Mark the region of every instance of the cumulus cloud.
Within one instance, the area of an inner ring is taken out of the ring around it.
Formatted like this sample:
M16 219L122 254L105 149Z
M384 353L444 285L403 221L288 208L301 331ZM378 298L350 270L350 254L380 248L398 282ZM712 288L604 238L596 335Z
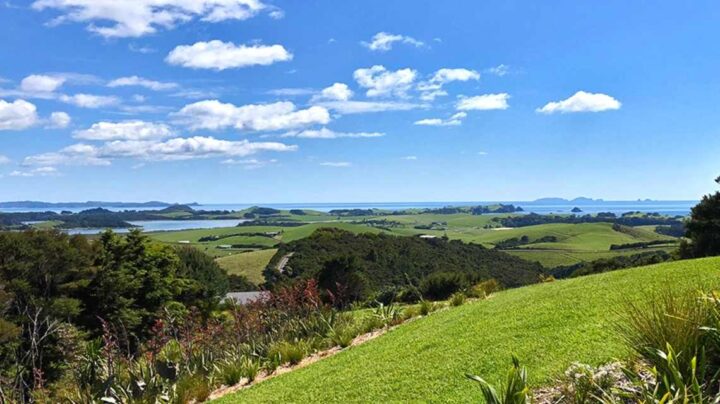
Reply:
M435 72L433 76L430 81L435 83L439 83L443 84L448 83L454 81L461 81L478 80L480 79L480 75L477 71L463 68L442 68Z
M77 107L94 109L99 108L116 105L120 103L119 97L111 96L106 96L87 94L79 93L81 94L69 95L62 94L59 98L60 101L77 106Z
M349 138L374 138L383 136L386 134L379 132L337 132L324 127L318 130L308 130L289 132L282 135L281 137L291 137L315 139L326 139Z
M264 131L286 130L316 124L327 124L330 120L330 114L326 108L319 106L314 106L298 111L293 103L287 101L268 104L254 104L238 106L228 103L223 103L217 100L206 100L187 105L174 115L177 122L188 127L193 130L202 129L217 130L227 128L234 128L239 130Z
M0 130L22 130L35 125L38 121L37 109L35 105L24 100L16 100L12 102L7 102L0 99Z
M320 93L313 97L313 100L325 100L346 101L350 99L353 95L353 91L344 83L335 83L328 87L323 89Z
M436 71L431 78L427 81L420 83L417 88L421 93L421 99L425 101L432 101L439 96L444 96L448 94L443 88L444 85L451 82L458 81L464 82L471 80L479 80L481 75L477 71L463 68L443 68Z
M373 51L378 51L383 52L391 50L394 43L402 43L412 45L416 47L420 47L424 46L424 43L409 36L400 35L383 32L376 33L370 42L362 42L360 43Z
M321 166L334 167L339 167L337 168L344 167L350 167L352 164L350 162L340 161L338 162L324 162L320 163Z
M24 78L21 82L20 87L21 91L32 93L51 93L59 89L66 80L66 78L58 76L40 75L31 75Z
M48 128L59 129L66 128L70 124L71 120L70 115L64 112L52 112L48 120Z
M499 93L497 94L487 94L470 97L461 97L456 106L457 109L462 111L471 110L504 110L509 108L508 101L510 95L506 93Z
M13 171L8 175L18 177L25 177L48 176L54 176L59 175L58 171L56 168L48 166L49 167L40 167L28 170L23 171L17 170Z
M388 71L384 66L376 65L369 68L362 68L355 71L353 76L360 86L368 89L366 93L367 97L394 96L403 97L407 97L407 92L412 86L417 76L417 72L409 68L400 69L396 71Z
M78 139L107 141L112 140L137 140L160 139L172 136L173 134L172 130L165 124L148 122L137 120L130 120L119 122L100 122L93 124L90 128L83 130L75 131L73 137Z
M113 159L129 158L153 161L169 161L221 157L243 157L264 151L285 152L297 150L297 146L276 142L251 142L247 140L233 141L218 139L211 137L196 136L187 138L174 138L162 141L156 140L118 140L107 142L99 146L80 143L66 147L56 152L47 153L26 157L22 164L29 166L80 165L110 165Z
M165 91L174 89L178 87L178 83L168 82L162 82L151 80L136 76L129 76L115 79L109 82L107 86L112 88L116 87L137 86L147 88L154 91Z
M319 102L316 105L332 110L340 114L354 114L393 111L405 111L425 107L425 105L405 102L383 102L361 101L333 101Z
M447 119L435 118L424 119L414 122L415 125L428 126L457 126L461 125L463 120L468 115L464 112L458 112Z
M3 165L11 163L11 159L6 156L2 155L0 155L0 165Z
M597 112L620 109L621 103L614 98L608 95L600 93L591 93L583 91L579 91L565 100L547 103L544 107L536 109L537 112L546 114L559 113L590 112Z
M366 95L370 97L387 96L398 96L403 97L407 96L407 92L411 87L417 76L417 71L407 68L394 71L388 71L384 66L376 65L368 68L357 69L354 73L354 77L360 86L368 89Z
M168 64L197 69L211 69L220 71L232 68L239 68L257 65L269 65L277 62L290 61L294 56L281 45L236 45L231 42L223 42L219 40L214 40L207 42L197 42L192 45L183 45L175 47L165 59Z
M104 37L138 37L156 32L160 29L171 29L178 24L198 18L203 21L212 23L228 20L246 20L256 15L268 7L259 0L134 0L130 1L108 0L37 0L31 5L34 10L56 9L60 13L49 25L55 25L67 22L86 22L88 30ZM274 12L278 8L269 8Z

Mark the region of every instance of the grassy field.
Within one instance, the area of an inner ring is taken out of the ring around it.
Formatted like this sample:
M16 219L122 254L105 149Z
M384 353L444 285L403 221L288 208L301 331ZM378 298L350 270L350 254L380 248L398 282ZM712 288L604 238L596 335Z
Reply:
M402 236L427 234L481 244L491 249L500 241L528 236L531 241L547 236L556 236L557 242L536 243L525 245L507 252L540 263L549 268L561 265L571 265L579 262L649 251L652 249L635 249L610 252L610 245L666 240L670 243L666 246L653 248L668 250L675 248L673 244L676 239L655 233L652 226L645 226L616 231L610 223L556 224L547 224L509 229L487 228L496 225L492 218L508 215L432 214L360 217L338 219L325 215L291 216L295 219L305 217L325 220L298 226L253 226L150 233L150 236L162 242L173 244L183 243L192 245L215 257L229 257L249 248L225 248L229 245L274 247L282 242L288 242L306 237L319 228L326 227L336 227L356 232L381 232ZM364 220L387 220L397 223L384 229L360 223ZM415 226L426 226L435 223L439 229L416 229ZM200 238L210 236L222 237L216 240L200 242ZM279 233L272 236L259 236L254 233Z
M272 257L277 251L277 249L267 249L233 254L229 256L216 258L216 261L221 267L227 270L228 274L243 275L247 277L249 281L257 285L261 284L265 281L262 272L269 262Z
M654 291L664 288L692 292L703 286L719 285L720 257L678 262L625 270L543 284L501 292L489 299L446 310L404 325L376 339L309 366L275 378L221 399L219 403L262 402L382 402L412 401L435 402L468 402L481 400L478 387L463 376L468 372L481 375L493 382L501 381L508 367L511 354L515 353L528 368L530 382L534 387L549 383L574 361L596 365L629 355L628 349L612 329L626 302L652 299Z

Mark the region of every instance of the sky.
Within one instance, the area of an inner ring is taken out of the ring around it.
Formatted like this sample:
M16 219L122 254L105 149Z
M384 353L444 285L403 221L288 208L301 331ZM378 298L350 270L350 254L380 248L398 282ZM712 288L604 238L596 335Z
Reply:
M720 173L720 2L623 1L396 1L164 0L6 0L0 3L0 172L0 200L82 201L95 200L243 203L532 200L540 197L694 200L714 189L713 179Z

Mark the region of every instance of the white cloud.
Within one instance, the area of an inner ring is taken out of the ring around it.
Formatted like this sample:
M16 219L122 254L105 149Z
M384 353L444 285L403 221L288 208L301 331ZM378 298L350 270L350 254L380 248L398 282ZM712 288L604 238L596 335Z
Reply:
M278 89L274 89L267 91L267 94L278 96L286 97L304 96L314 94L316 90L309 88L280 88Z
M432 77L428 81L418 84L417 88L421 93L421 99L425 101L432 101L439 96L444 96L448 94L443 88L445 84L456 81L480 80L480 75L477 71L463 68L443 68L436 71Z
M246 169L255 169L263 167L269 165L277 163L276 159L261 160L257 159L227 159L220 162L221 164L228 165L237 165L241 166Z
M290 61L294 56L281 45L236 45L231 42L223 42L219 40L213 40L208 42L197 42L192 45L184 45L178 46L171 51L165 59L167 63L195 69L211 69L220 71L231 68L238 68L257 65L269 65L277 62Z
M265 151L285 152L297 150L297 146L276 142L251 142L247 140L233 141L198 136L187 138L174 138L162 141L154 140L121 140L111 141L98 146L79 143L64 148L59 151L26 157L22 164L28 166L49 166L60 165L103 166L110 165L113 159L129 158L153 161L169 161L221 157L243 157Z
M37 109L35 105L29 102L22 100L16 100L11 103L0 99L0 131L5 130L20 130L28 128L34 125L38 122Z
M487 68L486 72L500 77L504 76L510 72L510 67L506 65L502 64L499 65L488 69Z
M49 176L55 176L59 174L57 169L53 167L48 166L44 167L40 167L25 171L21 171L17 170L13 171L9 174L10 176L21 177Z
M402 157L400 158L403 160L413 161L418 160L418 157L413 155L411 155Z
M464 112L458 112L447 119L433 118L419 120L413 123L416 125L427 126L458 126L462 124L462 120L468 115Z
M178 83L168 82L162 82L151 80L136 76L130 76L126 77L122 77L111 81L106 86L111 87L137 86L144 87L150 89L154 91L163 91L170 90L174 89L178 87Z
M293 103L287 101L268 104L254 104L238 106L228 103L223 103L217 100L206 100L187 105L174 115L178 123L185 125L194 130L199 129L207 129L216 130L231 127L240 130L265 131L286 130L316 124L327 124L330 120L330 115L326 107L314 106L298 111Z
M119 122L100 122L93 124L90 128L83 130L75 131L73 137L78 139L107 141L112 140L137 140L160 139L174 135L172 131L168 126L164 124L148 122L137 120L130 120Z
M51 21L51 26L67 22L88 22L87 30L105 37L138 37L157 32L159 28L170 29L178 24L199 18L203 21L212 23L227 20L245 20L254 16L268 7L259 0L84 0L37 0L31 5L34 10L57 9L61 14Z
M367 113L391 111L402 111L420 108L424 108L426 105L403 102L382 102L360 101L330 101L317 103L317 105L330 109L341 114L352 114Z
M497 94L487 94L470 97L461 97L456 106L457 109L462 111L471 110L504 110L509 108L508 101L510 95L506 93L499 93Z
M324 127L318 130L305 130L285 133L280 137L295 137L300 138L323 139L352 138L372 138L381 137L385 135L384 133L376 132L337 132Z
M376 65L369 68L365 68L357 69L354 73L354 78L360 86L368 89L366 93L367 97L390 96L396 96L403 97L407 96L407 92L411 87L417 76L417 72L409 68L401 69L394 71L388 71L384 66Z
M435 83L439 83L443 84L455 81L461 81L463 82L471 80L480 80L480 75L477 71L463 68L442 68L435 72L433 76L430 81Z
M157 50L153 48L146 46L142 46L136 45L132 43L128 45L128 49L133 52L144 54L149 54L157 52Z
M481 151L476 154L483 156L488 155L488 153L484 151Z
M349 162L323 162L319 164L322 166L333 167L350 167L352 164Z
M31 75L26 77L21 81L20 88L22 91L30 93L51 93L59 89L66 80L64 77L43 75Z
M6 156L2 155L0 155L0 165L3 165L11 163L11 159Z
M547 114L557 113L590 112L597 112L620 109L621 103L614 98L608 95L600 93L591 93L583 91L579 91L572 96L564 100L555 102L550 102L541 108L536 109L537 112Z
M121 101L116 96L105 96L86 94L79 93L71 96L67 95L62 95L59 97L60 101L80 107L93 109L98 108L116 105Z
M70 124L71 120L70 115L64 112L52 112L49 118L48 126L49 128L58 129L66 128Z
M394 43L403 43L412 45L416 47L424 46L424 43L411 37L383 32L379 32L373 36L371 42L362 42L360 43L373 51L379 51L383 52L391 50Z
M328 87L323 89L320 93L313 97L313 100L324 100L347 101L353 96L353 92L346 84L337 82L332 85Z

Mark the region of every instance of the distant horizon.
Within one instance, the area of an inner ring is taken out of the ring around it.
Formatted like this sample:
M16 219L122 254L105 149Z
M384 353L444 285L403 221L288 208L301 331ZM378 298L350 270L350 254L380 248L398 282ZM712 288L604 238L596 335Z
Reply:
M515 200L510 199L506 200L398 200L348 201L330 201L310 202L306 201L286 202L275 202L271 201L257 202L232 201L212 202L186 201L182 202L157 200L125 200L121 201L101 200L68 200L62 201L40 200L16 200L0 201L0 205L4 205L29 203L61 205L86 204L104 204L108 206L115 204L143 204L149 206L153 203L161 205L260 205L264 204L283 205L289 205L306 204L311 205L334 204L383 204L444 203L458 203L462 204L473 203L509 203L513 202L532 203L544 202L551 203L555 202L580 203L628 203L677 202L697 202L701 199L655 199L647 198L625 199L613 199L578 197L569 199L561 197L542 197L533 199L523 200L519 199Z

